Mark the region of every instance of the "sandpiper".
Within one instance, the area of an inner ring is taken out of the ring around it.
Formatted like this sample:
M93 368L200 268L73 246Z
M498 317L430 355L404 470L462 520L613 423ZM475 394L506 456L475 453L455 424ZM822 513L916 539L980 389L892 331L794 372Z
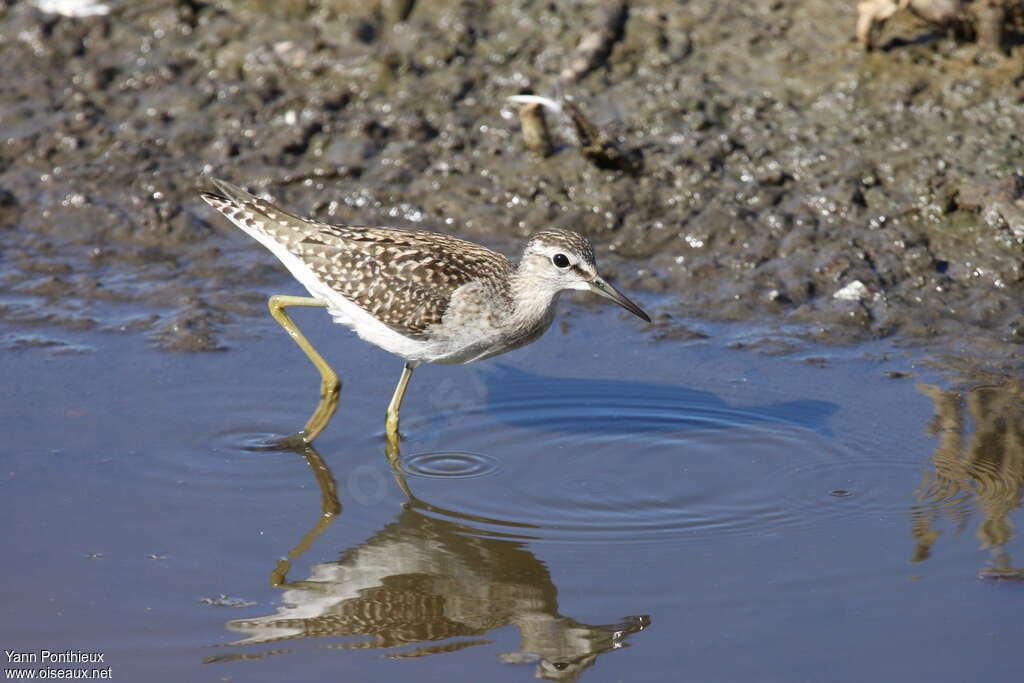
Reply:
M270 250L306 289L312 297L274 295L268 301L271 314L295 340L321 373L321 401L305 426L294 438L309 444L322 431L336 409L340 388L339 378L283 310L291 306L325 307L335 321L352 328L360 337L404 359L405 366L386 412L386 432L389 442L397 444L400 406L413 369L424 362L462 364L487 358L527 345L541 336L551 324L560 292L567 290L588 290L610 299L649 323L647 314L597 274L592 243L580 233L562 229L545 229L529 238L518 266L501 254L471 242L432 231L374 227L336 226L294 215L227 182L212 179L216 192L202 192L203 199L252 237Z

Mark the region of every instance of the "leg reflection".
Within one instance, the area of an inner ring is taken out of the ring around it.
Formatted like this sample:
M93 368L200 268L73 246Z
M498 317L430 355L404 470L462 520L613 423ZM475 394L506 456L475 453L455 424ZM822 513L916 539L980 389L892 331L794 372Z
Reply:
M338 498L336 481L331 471L316 449L310 443L294 448L295 452L302 455L313 472L321 493L321 514L313 528L303 536L295 547L289 551L286 557L280 559L271 574L270 582L273 587L287 586L286 579L293 561L299 559L319 536L325 531L342 512L342 506Z

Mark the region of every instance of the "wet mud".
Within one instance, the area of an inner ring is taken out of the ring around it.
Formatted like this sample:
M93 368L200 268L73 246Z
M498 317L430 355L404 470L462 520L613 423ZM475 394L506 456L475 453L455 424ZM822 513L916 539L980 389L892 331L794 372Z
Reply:
M867 54L855 38L857 5L824 1L564 3L380 0L111 3L107 14L74 18L40 11L36 3L2 0L0 15L0 321L77 330L95 328L143 334L165 349L224 349L287 279L270 256L203 205L196 190L212 174L269 194L287 208L328 221L434 227L514 252L524 236L549 225L581 230L597 242L607 271L625 288L658 293L656 338L689 338L698 333L674 322L682 316L778 324L789 336L840 343L894 335L910 339L969 339L1014 348L1024 340L1024 139L1024 34L1017 23L1006 26L1000 51L947 32L906 12L890 18ZM553 153L532 154L522 138L518 107L506 99L522 93L565 98L622 148L643 156L637 171L599 167L584 155L572 123L546 113ZM4 345L62 344L50 336L7 335Z

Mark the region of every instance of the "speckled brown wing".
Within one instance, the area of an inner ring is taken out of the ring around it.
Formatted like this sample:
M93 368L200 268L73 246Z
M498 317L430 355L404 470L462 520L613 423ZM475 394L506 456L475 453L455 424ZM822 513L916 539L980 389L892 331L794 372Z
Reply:
M506 257L474 243L435 232L384 228L335 226L292 214L229 183L212 180L221 194L203 193L204 199L247 230L265 234L297 256L329 287L394 329L406 335L417 336L441 321L454 291L468 282L481 281L496 297L514 267Z
M441 322L454 291L469 282L480 281L489 284L505 281L513 267L506 257L481 246L442 234L425 231L327 226L320 224L316 233L304 237L293 251L304 260L327 285L392 328L409 335L418 335L434 324Z

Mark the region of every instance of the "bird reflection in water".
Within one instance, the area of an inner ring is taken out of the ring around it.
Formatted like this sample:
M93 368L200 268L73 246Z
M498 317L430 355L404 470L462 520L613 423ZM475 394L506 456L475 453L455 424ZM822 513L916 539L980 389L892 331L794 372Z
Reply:
M962 391L943 390L931 385L920 384L918 389L932 399L935 413L929 431L940 438L932 459L933 468L925 471L922 482L914 493L920 503L912 508L913 532L916 543L913 562L926 560L941 533L936 527L941 518L948 516L958 532L965 528L975 507L985 516L976 532L983 548L991 548L993 567L981 570L979 577L989 579L1024 581L1024 569L1014 569L1009 554L1004 550L1015 534L1009 514L1019 507L1024 489L1024 392L1020 379L989 373L980 378L977 370L972 370L972 386Z
M495 629L513 624L521 631L520 651L498 655L506 663L536 663L536 676L552 680L575 680L603 654L626 646L626 637L649 626L648 616L629 616L614 624L590 625L559 614L556 588L544 564L520 541L494 537L472 527L470 519L451 521L459 513L439 509L414 497L397 463L397 449L389 448L395 479L408 498L397 518L363 543L342 552L339 560L314 565L309 579L290 582L286 579L292 561L298 558L341 512L335 481L326 464L310 445L300 450L315 473L321 493L322 514L316 525L275 569L270 580L285 590L276 614L228 621L227 628L246 636L222 647L237 647L310 638L357 636L365 638L318 645L319 649L402 649L384 656L391 658L417 658L494 642L480 637ZM280 648L268 651L234 653L207 658L207 662L238 661L294 651Z

